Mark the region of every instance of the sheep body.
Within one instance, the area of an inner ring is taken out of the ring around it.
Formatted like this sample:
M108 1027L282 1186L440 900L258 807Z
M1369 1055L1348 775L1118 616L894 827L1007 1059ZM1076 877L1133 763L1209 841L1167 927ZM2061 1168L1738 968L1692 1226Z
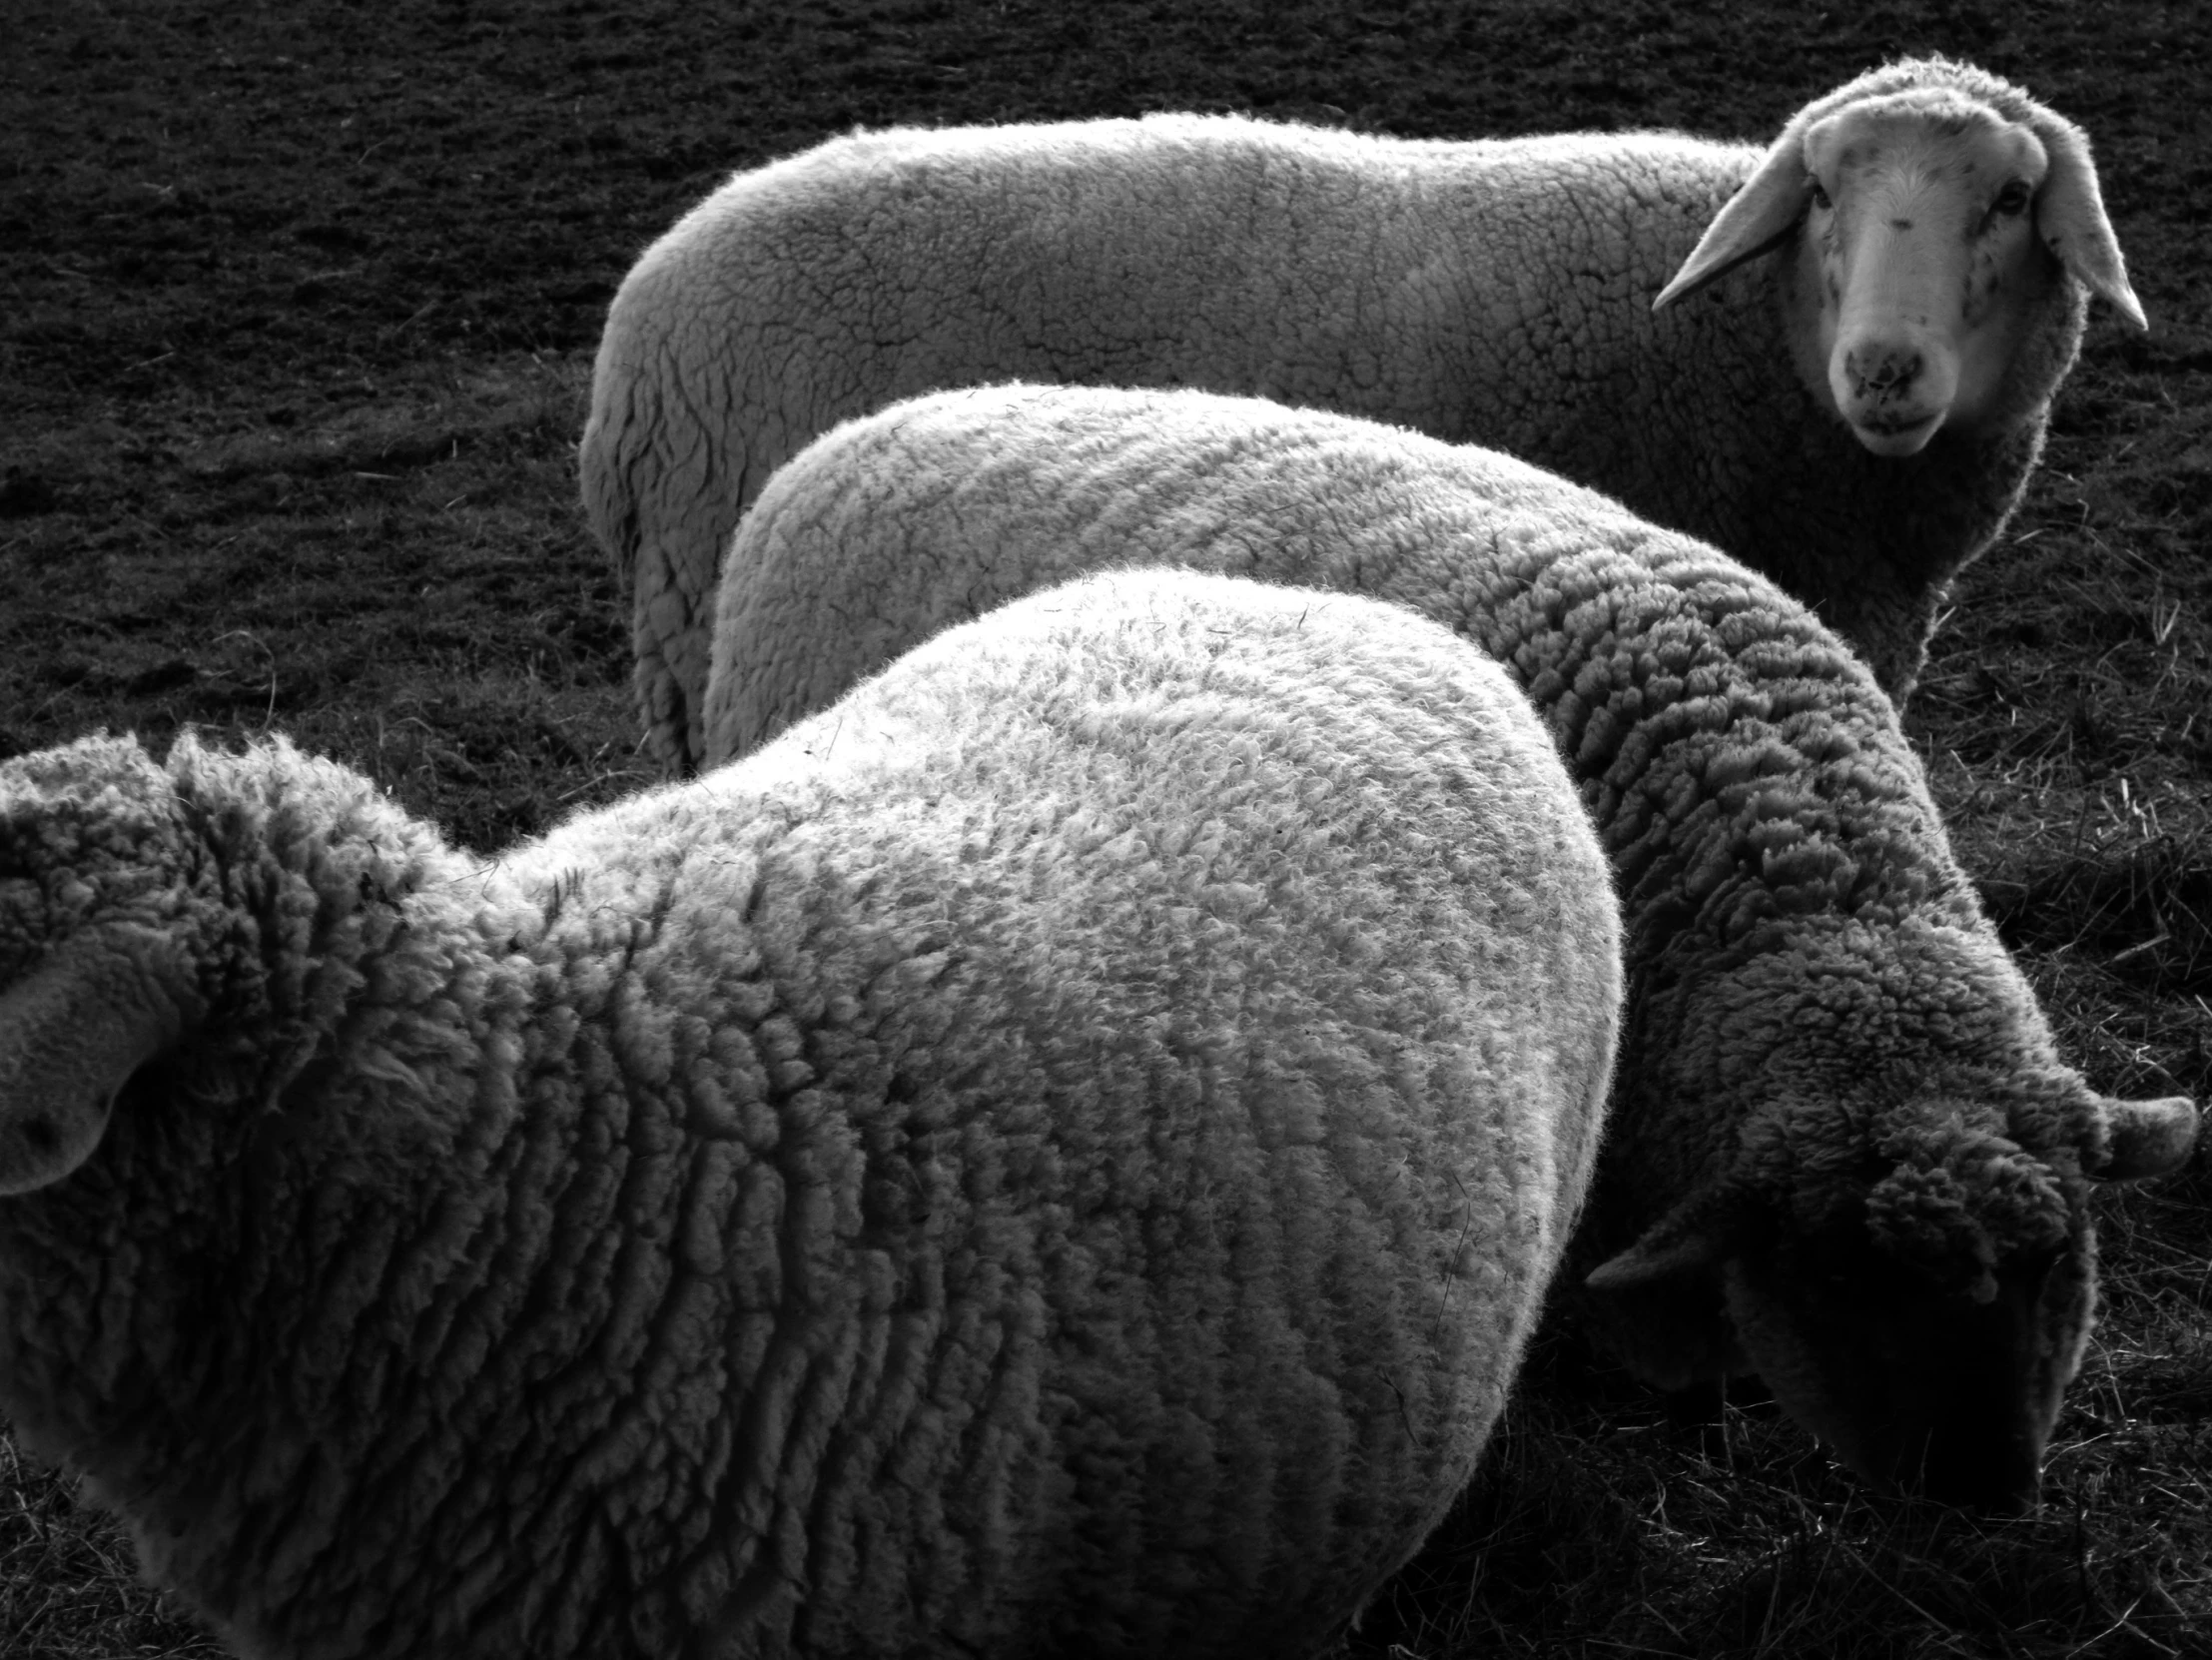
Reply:
M644 253L611 304L579 458L588 517L632 590L637 692L651 750L673 768L697 763L709 595L729 531L774 467L834 423L911 394L1001 380L1200 388L1352 413L1523 454L1726 548L1820 609L1903 696L1947 583L2001 528L2039 451L2050 397L2074 359L2086 311L2081 279L2134 309L2081 135L2017 89L1967 66L1923 59L1879 70L1801 110L1772 150L1646 132L1439 143L1199 116L852 135L732 178ZM1832 263L1843 228L1823 224L1821 247L1795 236L1811 178L1801 142L1815 120L1857 101L1943 98L1896 120L1955 134L1963 106L2049 163L2035 207L2043 234L1995 256L1923 201L1930 293L1885 293L1873 310L1918 320L1844 377ZM1960 308L1950 327L1984 342L1970 408L1930 436L1913 389L1931 314ZM1848 425L1836 401L1872 377L1890 401Z
M1433 1525L1474 1467L1590 1171L1618 1015L1618 923L1602 857L1539 724L1496 667L1423 619L1362 599L1157 572L1084 583L953 632L742 765L577 818L488 862L450 849L351 772L278 743L227 756L182 738L162 764L127 740L94 739L0 764L0 1403L34 1445L81 1468L134 1525L145 1562L251 1657L1264 1655L1316 1652Z
M843 425L788 463L741 524L721 581L707 712L707 760L739 752L941 625L1090 568L1155 561L1390 598L1454 628L1504 663L1544 717L1607 847L1625 910L1631 991L1606 1152L1574 1260L1596 1279L1583 1310L1603 1340L1645 1376L1669 1386L1750 1368L1860 1470L1980 1504L2009 1505L2033 1494L2041 1445L2089 1328L2094 1276L2087 1180L2170 1170L2186 1156L2195 1121L2189 1102L2120 1103L2094 1095L2059 1059L2041 1013L1952 857L1916 761L1873 677L1806 607L1714 549L1636 518L1615 502L1510 458L1335 415L1199 394L1016 387L940 393Z

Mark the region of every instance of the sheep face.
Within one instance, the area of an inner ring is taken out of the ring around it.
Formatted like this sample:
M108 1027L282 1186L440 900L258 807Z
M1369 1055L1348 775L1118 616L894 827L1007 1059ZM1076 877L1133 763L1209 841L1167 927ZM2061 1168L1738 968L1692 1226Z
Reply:
M1786 948L1755 954L1726 972L1691 976L1681 1004L1661 1000L1670 1028L1661 1063L1615 1108L1614 1129L1654 1169L1673 1167L1682 1195L1585 1282L1614 1303L1598 1315L1632 1368L1669 1387L1731 1369L1758 1372L1783 1406L1868 1480L1972 1507L2008 1511L2033 1502L2042 1447L2091 1326L2095 1261L2089 1186L2171 1173L2190 1156L2198 1116L2188 1099L2124 1102L2099 1095L2060 1061L2027 985L1986 927L1924 915L1883 924L1798 917L1772 937Z
M1828 1440L1847 1465L1875 1484L1986 1511L2015 1512L2035 1503L2044 1443L2086 1342L2093 1305L2093 1234L2085 1212L2085 1185L1991 1138L1961 1136L1931 1162L1907 1160L1877 1183L1865 1202L1816 1228L1747 1226L1743 1246L1725 1263L1726 1306L1744 1356L1790 1414ZM2013 1202L2001 1230L1972 1202L1992 1189ZM1980 1184L1981 1196L1967 1195L1961 1175Z
M2170 1174L2189 1158L2198 1116L2186 1098L2131 1103L2100 1097L2055 1065L1984 1094L1913 1097L1876 1112L1834 1115L1823 1096L1776 1101L1764 1121L1770 1153L1706 1186L1586 1281L1602 1294L1627 1292L1669 1315L1667 1341L1630 1354L1632 1366L1675 1386L1728 1369L1757 1371L1786 1410L1829 1442L1851 1468L1877 1484L1979 1509L2014 1512L2035 1502L2043 1444L2087 1341L2094 1304L2094 1235L2085 1200L2090 1183Z
M2105 211L2088 143L2078 128L2001 80L1963 64L1933 58L1886 65L1810 104L1792 119L1654 302L1655 310L1678 304L1746 262L1782 249L1790 262L1785 307L1796 370L1809 395L1843 421L1866 450L1886 458L1916 455L1939 431L1977 437L2036 417L2072 362L2086 300L2060 291L2069 277L2139 328L2148 327Z
M1945 90L1930 87L1855 105L1814 124L1803 142L1809 198L1803 256L1818 267L1819 349L1833 406L1865 449L1884 457L1914 454L1946 424L1962 430L2013 414L2004 395L2029 320L2040 315L2061 272L2036 238L2032 205L2050 170L2046 148L2032 131Z

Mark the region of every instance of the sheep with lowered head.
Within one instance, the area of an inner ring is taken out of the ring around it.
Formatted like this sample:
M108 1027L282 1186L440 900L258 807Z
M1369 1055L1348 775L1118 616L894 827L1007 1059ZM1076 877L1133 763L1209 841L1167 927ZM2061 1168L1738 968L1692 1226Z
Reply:
M1399 607L1188 574L1142 572L1040 596L940 639L741 765L577 818L490 861L452 850L352 772L277 743L227 755L181 738L163 763L129 740L89 739L0 766L0 1408L133 1523L147 1570L192 1601L245 1656L300 1659L1315 1654L1418 1544L1470 1475L1560 1254L1591 1166L1617 1027L1620 934L1603 857L1539 723L1496 665Z
M741 752L942 624L1098 566L1162 561L1391 599L1455 628L1505 664L1546 720L1608 850L1626 914L1630 1002L1606 1151L1576 1252L1594 1332L1635 1370L1668 1387L1748 1369L1861 1473L1969 1504L2008 1508L2033 1500L2043 1444L2090 1328L2095 1281L2089 1184L2168 1172L2188 1156L2197 1115L2186 1099L2126 1103L2097 1096L2059 1058L2045 1020L1951 854L1916 759L1871 674L1805 606L1719 552L1518 460L1339 415L1201 394L1014 387L941 393L839 427L782 469L739 528L721 583L707 711L707 760Z
M727 535L774 468L822 430L902 397L993 380L1200 388L1336 410L1508 450L1619 496L1640 513L1718 544L1811 605L1865 656L1894 697L1908 695L1948 582L2000 532L2039 453L2051 398L2076 356L2090 292L2142 325L2082 133L2016 87L1967 65L1931 58L1889 64L1808 104L1766 149L1649 132L1436 143L1198 116L856 134L731 179L647 250L619 288L598 352L580 475L589 520L631 589L637 696L652 752L678 770L698 762L708 604Z

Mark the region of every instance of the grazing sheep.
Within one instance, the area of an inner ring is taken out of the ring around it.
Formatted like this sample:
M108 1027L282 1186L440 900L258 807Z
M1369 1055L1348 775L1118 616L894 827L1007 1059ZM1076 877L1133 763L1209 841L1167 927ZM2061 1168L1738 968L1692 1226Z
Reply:
M651 751L675 770L698 761L708 599L730 530L775 466L838 421L921 392L1000 381L1201 388L1341 411L1507 450L1620 496L1639 512L1719 544L1808 602L1861 651L1893 697L1908 695L1949 582L2001 529L2039 452L2051 397L2076 356L2090 290L2142 325L2082 133L2017 89L1970 66L1926 58L1878 69L1806 106L1767 151L1664 134L1587 134L1443 144L1196 116L854 135L729 180L647 251L619 289L598 354L580 474L590 522L632 590L637 693Z
M842 426L782 469L739 529L722 579L707 711L709 760L738 752L942 623L1097 566L1158 560L1393 599L1455 628L1506 665L1546 719L1610 853L1628 924L1629 1009L1606 1153L1576 1251L1598 1337L1641 1374L1668 1387L1747 1368L1863 1474L1998 1508L2032 1500L2043 1441L2089 1330L2094 1278L2088 1183L2171 1171L2188 1155L2196 1116L2186 1099L2127 1104L2098 1097L2059 1060L2043 1017L1952 857L1916 760L1871 675L1803 605L1718 552L1516 460L1341 416L1201 394L1015 388L942 393Z
M227 756L181 738L164 764L106 737L0 763L0 1407L134 1523L144 1561L251 1657L445 1660L1313 1654L1414 1549L1471 1474L1589 1176L1617 1027L1620 932L1603 857L1540 725L1498 668L1427 621L1377 602L1162 571L1086 582L947 635L743 765L582 816L491 861L453 851L352 772L278 743Z

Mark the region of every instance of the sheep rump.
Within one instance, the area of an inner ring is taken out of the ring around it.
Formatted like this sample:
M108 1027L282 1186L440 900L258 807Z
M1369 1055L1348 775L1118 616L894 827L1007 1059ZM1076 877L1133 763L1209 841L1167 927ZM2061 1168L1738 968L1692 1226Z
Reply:
M183 738L160 764L128 740L95 739L0 764L0 1402L32 1444L81 1468L134 1524L145 1563L252 1657L1310 1654L1413 1550L1473 1469L1570 1227L1592 1160L1617 1021L1619 928L1602 858L1540 727L1497 667L1429 623L1375 602L1164 573L1088 582L951 633L741 766L579 817L490 861L451 850L355 774L277 743L226 756Z
M1202 394L1015 387L940 393L840 426L782 469L741 524L720 583L706 714L708 763L740 753L939 627L1087 569L1161 562L1391 599L1456 629L1504 664L1544 718L1606 846L1625 911L1629 1003L1605 1153L1572 1262L1596 1287L1578 1299L1597 1337L1643 1376L1672 1388L1737 1370L1759 1371L1787 1408L1867 1475L1998 1508L2032 1499L2040 1450L2089 1330L2095 1281L2087 1184L2171 1171L2188 1155L2196 1114L2186 1099L2129 1104L2095 1095L2059 1058L2041 1012L1952 857L1917 761L1869 672L1803 605L1716 550L1638 519L1613 501L1509 458L1342 416Z
M1770 151L1667 134L1585 134L1475 142L1416 141L1198 116L851 135L729 180L644 253L611 303L579 459L586 513L631 592L637 695L651 753L675 770L698 763L710 594L730 530L775 467L836 422L920 392L1006 380L1214 390L1336 410L1507 450L1621 497L1640 513L1718 544L1811 604L1871 661L1887 690L1908 694L1949 580L2000 531L2039 452L2050 399L2079 348L2088 284L2139 319L2079 131L1995 76L1933 58L1876 70L1805 108ZM1867 452L1833 403L1819 252L1795 241L1811 179L1793 147L1812 119L1857 100L1900 97L1934 87L2042 138L2051 170L2033 211L2054 217L1988 305L2019 310L1985 406L1901 460ZM1742 221L1720 214L1747 182L1771 181ZM1659 294L1698 296L1654 315Z

